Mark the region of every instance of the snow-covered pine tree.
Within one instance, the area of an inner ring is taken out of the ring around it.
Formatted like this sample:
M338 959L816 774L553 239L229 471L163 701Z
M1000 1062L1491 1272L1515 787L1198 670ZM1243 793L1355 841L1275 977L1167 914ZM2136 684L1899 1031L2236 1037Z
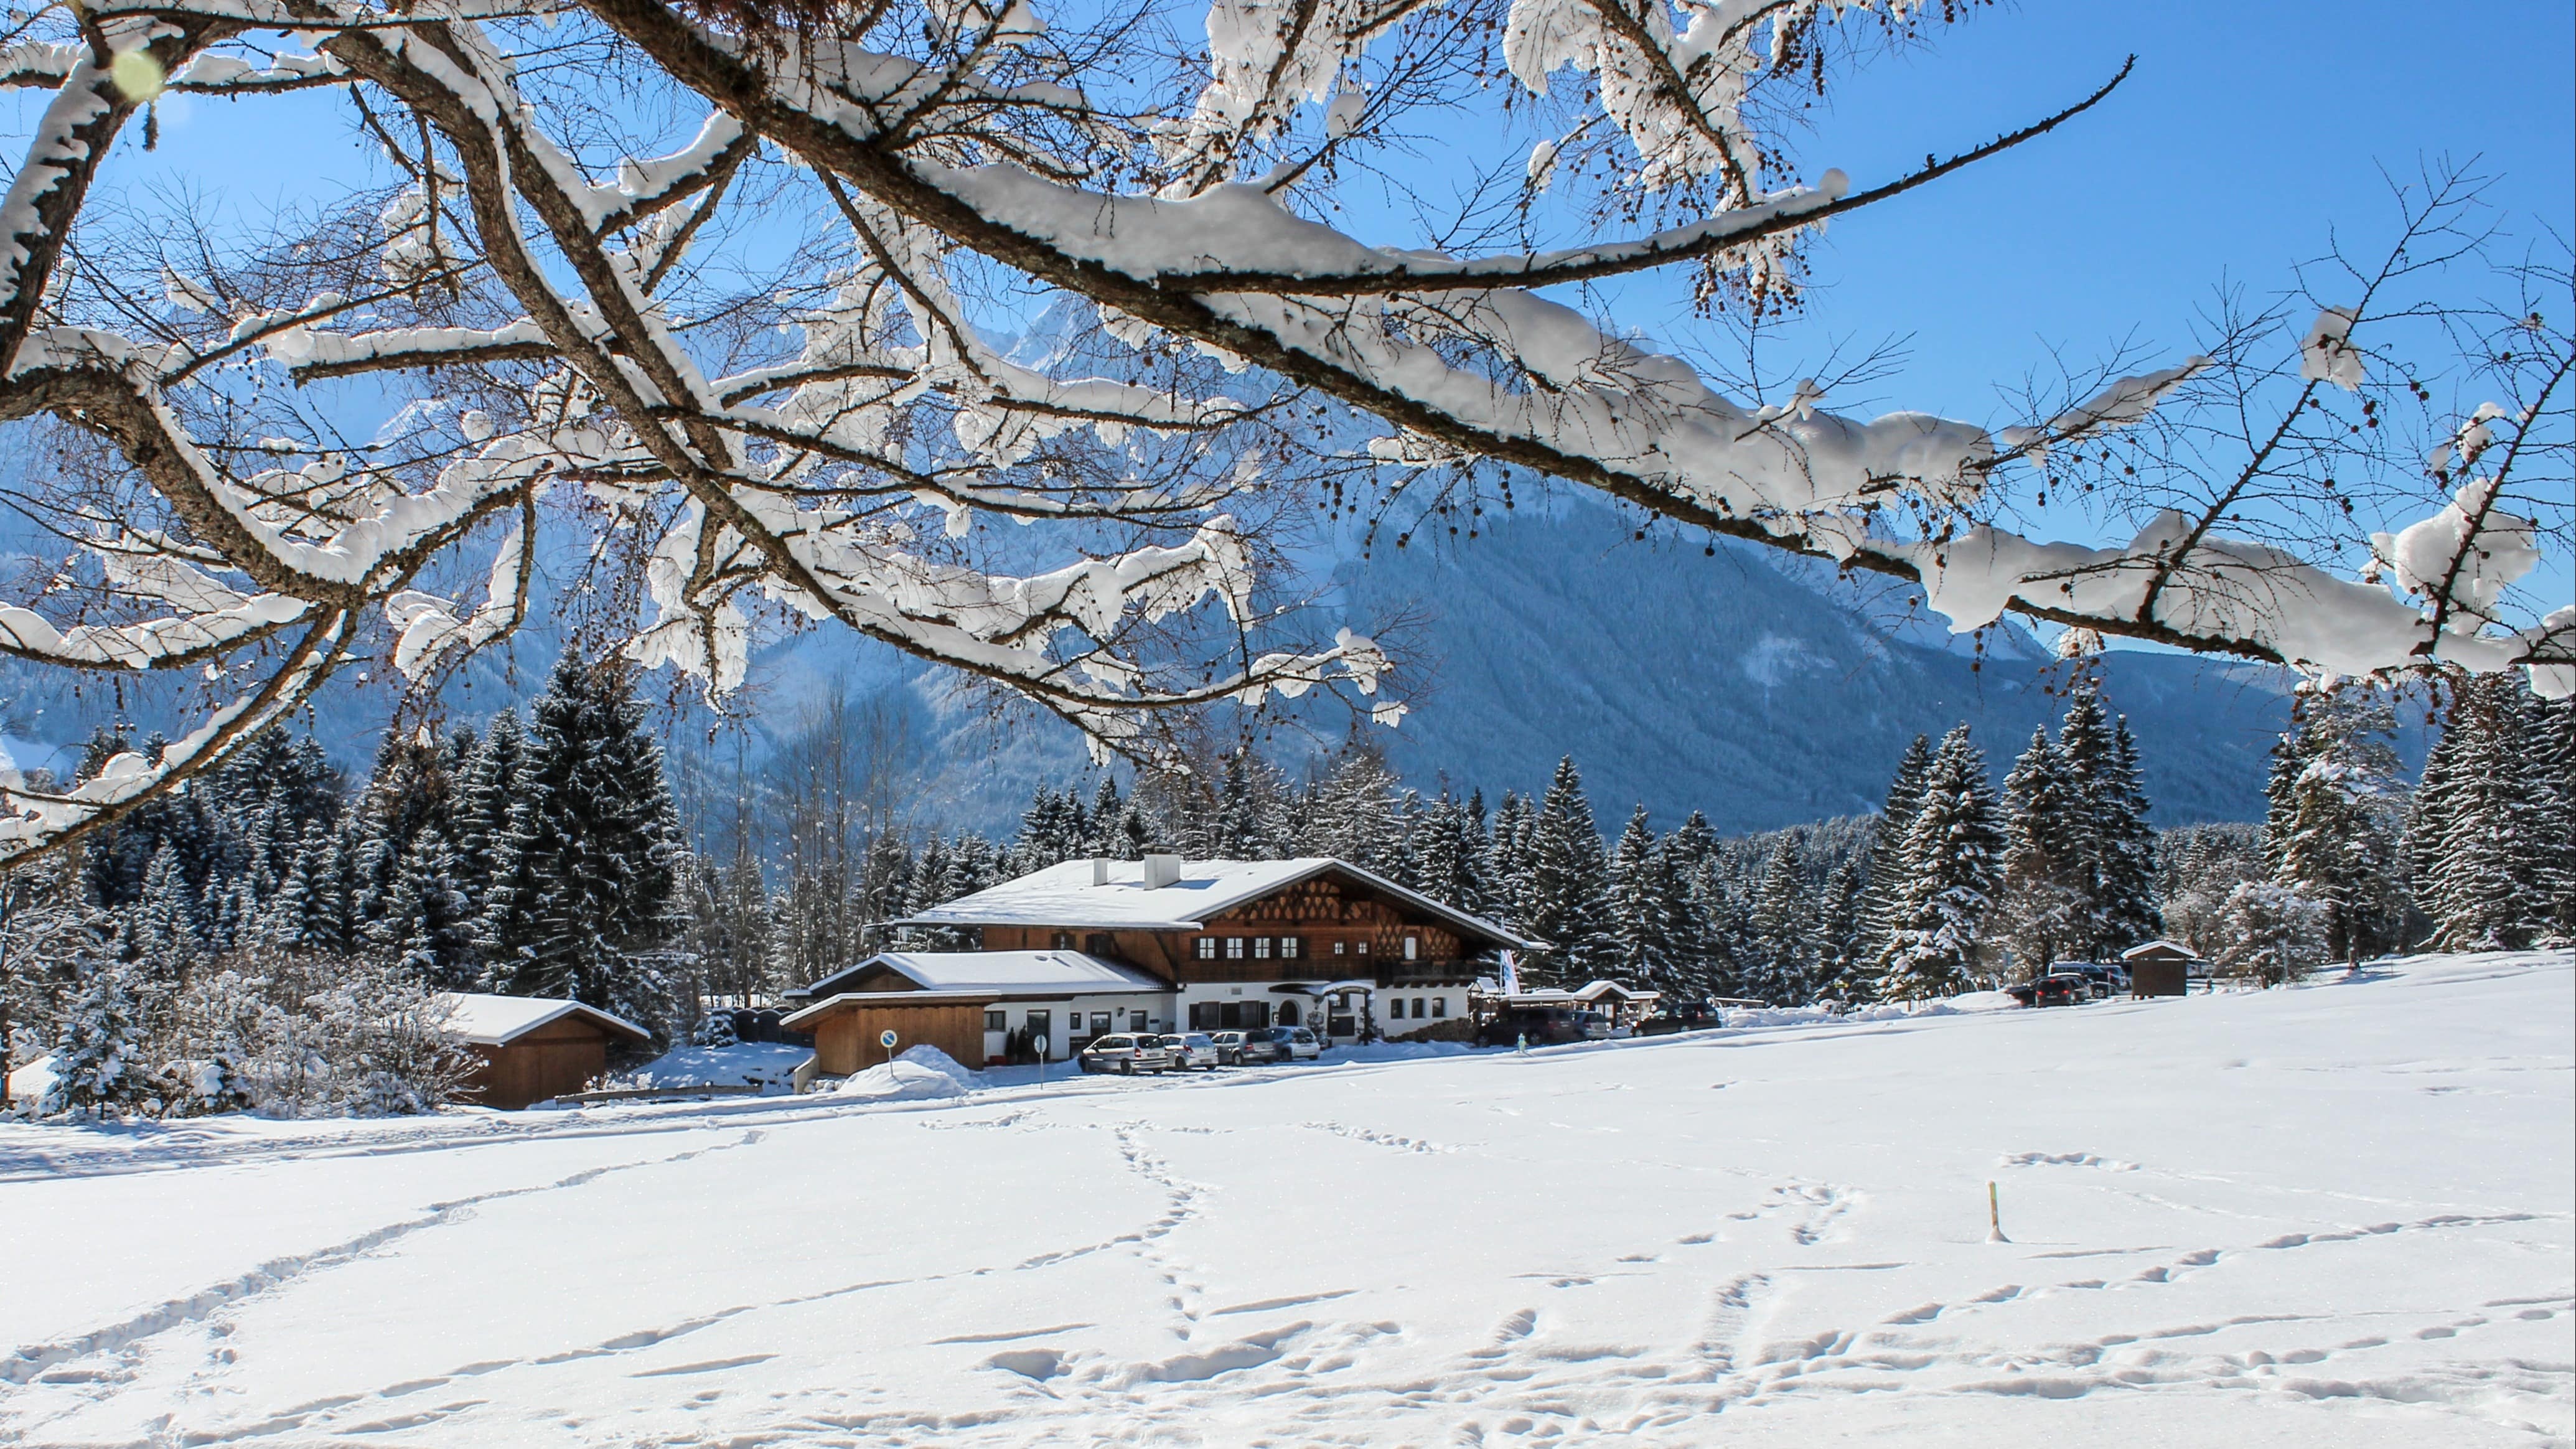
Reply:
M2089 948L2096 960L2113 960L2122 951L2159 937L2164 927L2157 873L2155 832L2147 817L2151 807L2144 790L2136 744L2124 714L2114 718L2112 748L2106 772L2091 781L2094 815L2090 837L2094 847L2097 933Z
M202 952L204 936L202 899L187 877L182 864L183 848L177 839L165 839L152 858L139 900L125 912L130 923L123 936L131 943L136 959L149 963L156 974L175 975Z
M2008 775L2005 783L2006 837L1995 932L2012 953L2015 972L2025 979L2042 975L2060 959L2078 959L2096 936L2093 831L2094 790L2074 772L2073 762L2050 741L2044 729L2035 729L2031 741Z
M453 881L466 898L468 910L479 919L487 907L496 838L506 830L526 750L526 730L516 708L505 707L492 718L457 773L449 829L456 861Z
M1606 930L1607 855L1573 759L1562 757L1528 833L1528 896L1523 904L1525 933L1550 944L1527 961L1522 976L1534 984L1580 985L1611 952Z
M859 883L858 917L865 925L860 949L871 952L892 947L897 929L888 923L909 915L916 905L913 854L902 832L888 828L875 834L862 856Z
M1609 948L1604 965L1611 976L1628 984L1663 991L1679 989L1676 906L1679 892L1669 858L1649 825L1648 811L1641 805L1634 810L1609 858L1607 891Z
M366 923L367 934L377 949L436 991L470 990L480 974L475 942L478 923L466 893L457 885L457 859L438 824L425 824L400 857L395 881L379 914Z
M133 968L94 948L85 952L77 988L68 1001L52 1050L54 1081L36 1107L39 1115L119 1115L139 1106L151 1098L151 1085L143 1054L146 1031L140 983Z
M1999 884L2003 837L1982 753L1971 743L1969 727L1961 724L1946 736L1930 764L1906 837L1903 884L1896 895L1888 941L1878 963L1883 1000L1920 1001L1953 995L1971 986L1981 930Z
M2274 773L2267 787L2266 854L2273 864L2273 880L2324 908L2327 949L2333 959L2352 961L2394 947L2403 921L2398 830L2405 799L2392 743L2394 720L2389 701L2380 690L2357 686L2306 698L2289 738L2276 753Z
M1810 996L1814 948L1812 934L1816 916L1808 898L1804 852L1796 832L1780 831L1754 892L1751 921L1753 955L1744 963L1739 987L1743 994L1782 1007L1805 1005Z
M2447 896L2449 883L2444 845L2453 810L2457 761L2470 730L2470 704L2462 680L2446 680L2448 703L2443 712L2443 724L2430 747L2409 806L2405 827L2405 856L2412 899L2437 933L2448 910Z
M1734 990L1734 962L1716 940L1716 921L1720 912L1719 889L1713 870L1717 849L1716 837L1703 813L1695 810L1661 844L1675 896L1674 910L1679 997L1692 1000L1727 995Z
M404 858L422 830L434 825L445 835L453 829L455 752L425 723L405 729L398 721L380 743L373 770L356 810L357 862L360 875L357 909L362 919L373 921L382 915L402 876Z
M1471 820L1470 807L1444 790L1424 808L1411 856L1424 893L1457 909L1479 916L1488 913L1487 847ZM1472 803L1475 815L1482 816L1481 795Z
M1907 835L1934 757L1929 737L1918 733L1902 755L1891 780L1865 867L1862 912L1862 931L1873 958L1883 955L1886 939L1893 926L1894 907L1907 879L1905 856Z
M1535 806L1528 797L1506 789L1494 812L1490 837L1492 909L1501 920L1526 934L1528 930L1533 892L1532 848L1535 829Z
M2546 941L2563 950L2576 943L2576 699L2537 702L2532 753L2539 820L2536 829L2542 850L2541 893L2546 905Z
M1875 981L1871 978L1861 924L1863 888L1860 859L1856 856L1846 858L1834 868L1823 889L1818 937L1818 963L1812 996L1817 1001L1850 1003L1875 999Z
M2435 919L2434 945L2447 950L2521 949L2547 931L2547 858L2555 846L2542 838L2548 814L2536 768L2543 754L2537 734L2538 717L2522 681L2508 673L2472 678L2461 685L2462 708L2453 713L2459 740L2449 770L2429 912Z
M1375 745L1355 733L1332 758L1328 771L1310 790L1310 804L1298 853L1305 855L1334 857L1383 875L1400 870L1405 841L1397 811L1401 784Z
M647 733L622 660L589 665L567 650L532 709L525 759L507 829L495 840L491 893L480 934L489 988L508 994L571 997L659 1031L665 1013L664 986L646 959L678 930L677 873L684 851L658 747Z
M1214 859L1267 860L1281 858L1285 833L1282 819L1279 783L1270 767L1247 745L1226 754L1210 819L1206 822L1207 852Z

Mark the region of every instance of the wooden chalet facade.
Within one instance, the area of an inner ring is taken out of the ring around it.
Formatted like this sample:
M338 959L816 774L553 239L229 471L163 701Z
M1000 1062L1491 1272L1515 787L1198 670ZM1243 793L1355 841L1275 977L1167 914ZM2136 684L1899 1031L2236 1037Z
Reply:
M1469 990L1497 953L1529 946L1503 929L1340 861L1323 858L1268 862L1202 861L1157 854L1139 861L1079 860L1055 866L920 913L902 923L974 930L977 952L904 954L907 975L922 987L972 979L962 962L1048 957L1107 964L1137 985L1095 981L1067 965L1063 988L1037 1006L1036 979L986 1006L992 1034L1016 1033L1044 1025L1059 1058L1106 1031L1169 1031L1308 1025L1336 1040L1353 1040L1371 1030L1399 1036L1465 1015ZM804 993L819 1005L826 992L899 985L887 973L854 967ZM1154 996L1135 994L1150 980Z

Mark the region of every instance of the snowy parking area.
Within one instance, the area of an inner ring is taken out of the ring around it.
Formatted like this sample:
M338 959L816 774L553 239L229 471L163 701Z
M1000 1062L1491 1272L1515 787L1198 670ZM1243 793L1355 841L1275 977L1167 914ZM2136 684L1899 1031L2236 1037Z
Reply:
M2273 993L1749 1029L1565 1048L1237 1070L1161 1080L999 1073L965 1095L760 1098L355 1123L204 1122L158 1130L0 1129L0 1444L755 1444L1495 1444L1593 1441L1809 1445L1897 1432L1908 1442L2025 1443L2090 1432L2127 1444L2544 1445L2576 1437L2576 980L2566 955L2423 958ZM1987 1242L1990 1180L2009 1242Z

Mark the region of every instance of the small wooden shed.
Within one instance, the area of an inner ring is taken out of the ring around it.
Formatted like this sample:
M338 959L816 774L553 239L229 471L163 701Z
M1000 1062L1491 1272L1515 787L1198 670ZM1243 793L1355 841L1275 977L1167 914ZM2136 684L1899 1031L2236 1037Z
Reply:
M2186 996L2193 965L2199 964L2199 958L2187 948L2168 941L2156 940L2123 952L2122 963L2129 975L2132 999L2162 996Z
M887 1061L888 1052L879 1039L886 1029L896 1032L895 1056L916 1045L932 1045L959 1063L979 1068L986 1060L985 1012L1003 998L992 992L920 990L841 992L782 1019L782 1028L813 1035L816 1073L827 1076L846 1076Z
M651 1035L633 1024L577 1001L456 992L443 999L453 1008L446 1027L480 1059L463 1090L465 1101L510 1111L578 1090L605 1072L612 1049L647 1046Z

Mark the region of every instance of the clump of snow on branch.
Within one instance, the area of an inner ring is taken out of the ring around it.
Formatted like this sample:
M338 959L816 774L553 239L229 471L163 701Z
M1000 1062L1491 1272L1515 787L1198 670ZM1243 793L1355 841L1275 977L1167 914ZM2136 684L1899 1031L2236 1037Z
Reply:
M2301 377L2312 382L2329 382L2347 391L2357 391L2367 378L2362 354L2348 339L2357 317L2352 308L2328 307L2320 311L2301 344Z

